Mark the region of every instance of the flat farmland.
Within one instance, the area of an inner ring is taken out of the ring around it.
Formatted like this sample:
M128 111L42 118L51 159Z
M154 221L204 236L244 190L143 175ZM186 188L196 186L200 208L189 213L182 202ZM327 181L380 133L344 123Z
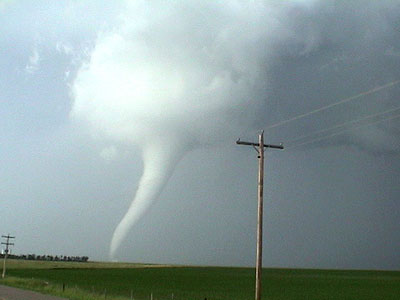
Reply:
M152 299L196 299L219 300L236 299L241 300L254 298L254 269L248 268L220 267L200 267L145 265L139 264L101 263L34 262L19 261L12 261L9 265L8 274L10 278L0 281L0 283L39 291L73 299ZM315 270L300 269L263 269L263 299L386 299L399 299L400 291L400 272L394 271ZM65 291L61 290L64 284Z

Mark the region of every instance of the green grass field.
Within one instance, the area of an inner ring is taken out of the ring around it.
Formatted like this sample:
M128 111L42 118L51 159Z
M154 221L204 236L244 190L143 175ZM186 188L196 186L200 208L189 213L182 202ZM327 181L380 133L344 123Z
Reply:
M152 292L154 300L171 299L205 299L209 300L242 299L254 299L254 270L249 268L207 267L181 267L129 264L103 263L57 263L13 261L9 265L8 273L10 277L0 283L33 289L63 296L62 287L63 283L67 287L64 295L71 299L131 299L131 291L135 300L149 299ZM311 299L400 299L400 272L372 271L344 271L322 270L278 269L265 269L263 273L263 299Z

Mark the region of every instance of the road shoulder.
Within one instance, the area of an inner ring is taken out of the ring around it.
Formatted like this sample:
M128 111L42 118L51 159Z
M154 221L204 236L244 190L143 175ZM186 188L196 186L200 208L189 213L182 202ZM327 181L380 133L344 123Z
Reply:
M36 292L16 288L3 285L0 284L0 300L23 300L21 299L28 300L65 300L68 298L62 298L54 296L41 294Z

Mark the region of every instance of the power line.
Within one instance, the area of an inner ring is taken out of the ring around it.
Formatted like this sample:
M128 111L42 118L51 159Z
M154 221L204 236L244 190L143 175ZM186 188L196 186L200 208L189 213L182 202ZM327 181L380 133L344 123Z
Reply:
M367 124L363 124L353 127L345 129L342 130L333 134L329 135L314 139L313 140L298 144L293 145L288 147L286 147L286 149L290 149L292 148L301 146L316 142L333 137L339 135L344 132L351 129L356 129L365 126L367 127L372 125L377 124L384 121L392 120L398 118L400 118L400 114L397 114L397 115L372 122Z
M338 129L364 121L388 114L389 113L400 111L400 107L395 107L397 108L390 109L383 112L378 113L366 116L355 120L349 121L347 121L338 125L331 127L327 129L320 130L308 135L304 135L300 137L287 142L288 145L289 143L289 148L291 144L295 144L295 143L306 139L322 133L328 132L333 130ZM351 129L352 128L348 128L347 130Z
M339 101L319 108L306 113L301 114L286 120L276 123L265 128L266 130L274 128L294 121L311 115L328 109L336 106L342 104L355 100L364 96L372 94L382 90L396 85L400 83L400 80L396 80L381 86L376 87L367 91L359 93L359 94L343 99Z

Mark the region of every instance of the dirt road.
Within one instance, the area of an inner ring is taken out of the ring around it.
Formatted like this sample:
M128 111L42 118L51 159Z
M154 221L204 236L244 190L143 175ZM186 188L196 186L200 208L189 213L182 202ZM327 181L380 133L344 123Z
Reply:
M0 300L66 300L66 298L62 298L53 296L45 295L30 291L14 288L2 285L0 285Z

